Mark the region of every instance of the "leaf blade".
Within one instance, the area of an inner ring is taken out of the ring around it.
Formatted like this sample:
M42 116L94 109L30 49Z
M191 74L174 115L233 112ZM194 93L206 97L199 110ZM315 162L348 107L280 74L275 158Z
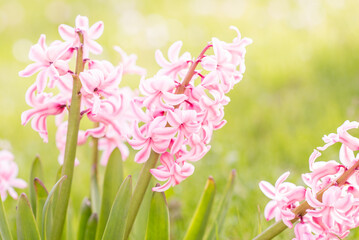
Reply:
M163 192L153 192L148 220L147 228L146 233L146 240L169 240L170 238L169 216L169 212L167 203L165 195Z
M48 192L46 188L42 182L37 178L35 178L33 183L36 195L36 219L40 234L42 231L42 214L44 205L48 196Z
M225 218L230 204L235 181L236 171L232 170L226 185L223 198L222 199L219 207L214 221L205 239L210 240L219 239L219 235L224 224Z
M79 225L78 229L77 240L84 240L87 223L92 213L91 208L91 203L89 199L85 197L81 205L80 212L80 216Z
M2 238L3 239L7 239L11 240L13 239L11 233L8 222L5 210L3 204L3 202L0 194L0 235Z
M52 210L51 208L53 203L54 197L55 194L56 196L59 190L59 187L63 181L67 180L67 176L65 175L60 178L51 190L45 202L42 217L42 221L43 225L42 227L43 231L42 235L42 239L48 239L48 236L50 236L52 218Z
M96 232L98 221L98 217L97 213L93 213L89 219L86 228L85 235L85 239L88 240L94 240L96 237Z
M130 203L132 196L132 179L129 175L124 181L121 186L117 194L110 213L104 232L102 239L104 240L109 239L117 239L121 240L124 236L125 227Z
M209 177L206 184L204 191L202 194L201 198L193 216L186 234L184 238L184 240L190 240L203 239L203 238L206 228L210 214L214 199L216 187L215 189L215 183L213 178Z
M34 183L34 179L36 178L40 179L44 179L44 177L42 165L40 159L41 158L37 155L34 160L32 164L30 176L30 182L29 180L30 185L29 190L29 195L32 209L35 215L37 211L36 208L36 192L33 184L31 183Z
M98 224L97 228L96 239L98 240L102 239L102 236L107 223L107 222L114 200L123 180L123 165L120 151L116 148L111 155L108 161L105 172L103 186L103 190L101 202L101 207Z
M22 193L19 198L18 202L16 218L17 234L17 236L18 240L37 240L35 239L41 240L40 235L31 207L30 203L26 195L27 194Z

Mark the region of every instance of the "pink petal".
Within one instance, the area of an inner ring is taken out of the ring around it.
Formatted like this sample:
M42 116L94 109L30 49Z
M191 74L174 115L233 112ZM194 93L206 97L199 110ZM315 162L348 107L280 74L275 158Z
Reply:
M92 52L92 53L97 55L102 53L103 50L102 46L93 40L88 40L90 41L86 42L90 52Z
M89 24L88 19L86 16L82 16L78 15L75 20L76 26L78 28L80 28L86 30L89 28Z
M351 167L354 162L355 158L354 153L351 149L344 144L343 143L340 149L340 155L339 153L340 160L347 168Z
M264 213L264 215L267 221L268 221L274 218L275 214L275 213L277 210L277 206L276 201L273 201L273 200L269 202L268 203L265 208Z
M265 181L261 181L259 184L259 186L261 190L268 198L273 199L275 198L275 188L269 183Z
M158 64L162 67L169 67L171 66L170 62L167 61L164 57L161 51L160 50L156 50L155 54L155 58Z
M170 177L171 177L172 174L169 172L164 171L156 169L151 169L150 172L157 180L161 181L165 181Z
M174 43L173 43L168 50L168 56L170 61L173 62L177 61L178 59L178 55L179 57L180 50L182 46L182 41L178 41Z
M184 134L183 131L179 130L176 138L171 148L171 154L174 154L178 152L181 148L185 140L184 138Z
M311 189L307 189L305 196L306 200L310 206L315 207L313 208L322 207L324 204L323 203L316 199L316 197L314 197Z
M135 162L139 163L143 163L147 161L149 157L151 152L151 148L149 143L147 143L135 156Z
M77 38L76 37L75 29L67 25L63 24L61 24L58 29L60 36L66 41L73 41Z
M91 39L95 40L99 38L102 34L104 29L104 25L102 21L98 21L100 22L97 22L90 27L89 31L89 35Z
M275 185L276 190L279 186L281 184L287 179L290 174L290 172L288 171L284 173L278 178L278 179L275 184Z
M315 150L314 150L309 159L309 166L311 171L313 171L313 166L316 159L321 156L321 153L319 151Z
M163 92L163 99L164 99L166 103L173 105L177 105L188 99L188 97L186 95L182 94L175 94L167 92Z
M181 122L179 115L174 112L170 110L168 112L167 110L167 115L166 117L168 121L169 124L173 127L179 127L177 126L181 125L182 121Z
M61 58L64 54L66 54L69 49L72 45L72 43L70 42L64 42L66 43L57 44L49 47L47 53L47 59L52 62L56 61L56 60Z
M164 185L158 187L154 187L153 186L152 191L160 192L163 192L167 190L171 187L172 183L172 181L171 180L167 181Z
M22 77L27 77L31 76L40 70L46 67L45 66L45 65L41 63L33 63L29 65L25 68L25 69L19 72L19 76Z
M48 75L48 73L47 69L44 69L38 73L36 80L36 85L38 94L41 94L46 87Z

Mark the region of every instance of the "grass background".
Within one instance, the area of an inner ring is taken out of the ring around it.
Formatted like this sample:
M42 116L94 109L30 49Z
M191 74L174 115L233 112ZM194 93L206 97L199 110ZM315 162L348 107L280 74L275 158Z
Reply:
M138 54L138 64L148 70L149 77L159 69L154 59L154 51L159 48L165 53L172 42L183 40L183 51L189 51L195 57L213 36L230 42L236 34L227 27L235 24L244 36L252 38L254 43L247 48L246 64L247 68L243 81L229 94L231 101L225 110L228 124L214 134L211 151L200 161L195 164L196 170L193 176L166 193L171 207L173 239L181 239L185 231L208 176L212 175L217 183L217 202L221 195L230 169L237 169L235 192L221 239L249 239L271 224L266 222L263 216L263 209L268 201L258 188L259 180L266 180L272 183L286 170L292 173L288 180L301 185L301 174L308 171L308 158L314 147L322 145L321 137L333 131L346 120L358 120L359 58L359 6L355 0L302 0L296 1L274 0L261 0L243 1L237 0L131 1L102 1L98 0L72 1L9 0L0 2L0 80L1 84L0 105L0 148L11 148L20 167L20 177L28 180L30 166L35 155L40 154L46 173L45 184L50 187L54 182L58 167L54 120L51 116L48 121L49 143L45 144L29 125L24 127L20 122L20 113L27 109L24 96L26 90L36 78L19 78L17 73L30 63L27 57L30 46L36 43L40 34L45 33L49 42L60 38L57 32L58 25L62 23L73 25L77 14L88 16L91 24L102 19L105 25L104 35L97 41L105 48L103 54L99 58L117 63L121 58L112 50L112 45L119 45L128 53ZM71 203L75 218L83 197L89 194L90 160L89 145L79 147L78 156L82 164L76 168ZM134 151L125 163L125 173L136 176L141 166L133 162ZM334 148L322 155L322 160L338 159L338 148ZM10 218L14 221L15 201L9 199L5 201ZM122 83L135 87L140 81L136 78L129 78ZM281 235L277 239L289 239L291 235L290 231ZM348 238L355 239L355 231ZM135 239L141 239L140 232Z

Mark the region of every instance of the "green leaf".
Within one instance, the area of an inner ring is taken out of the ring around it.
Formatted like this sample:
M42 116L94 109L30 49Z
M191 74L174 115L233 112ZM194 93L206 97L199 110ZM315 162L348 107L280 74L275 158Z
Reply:
M96 235L96 239L98 240L102 239L102 237L114 200L123 180L123 165L120 151L116 148L111 155L108 161L104 177L103 187L103 191L101 203L101 208L99 218L98 227Z
M149 184L152 177L152 174L150 173L150 169L155 168L157 162L159 157L159 154L153 151L152 150L149 159L144 163L140 173L135 187L130 206L128 216L127 223L126 223L124 239L128 239L129 236L134 223L142 202L147 189L148 189Z
M88 240L94 240L96 237L96 232L98 221L98 217L97 213L93 213L89 219L86 228L85 235L85 239Z
M42 218L43 208L45 203L48 196L48 192L46 188L42 182L37 178L35 178L33 183L36 195L36 219L40 234L42 231Z
M67 240L73 240L74 238L73 221L73 210L71 202L69 202L68 212L67 213L64 230L62 235L62 239ZM55 224L56 222L56 217L55 219Z
M219 239L219 235L221 231L224 224L226 215L231 201L235 178L236 174L236 170L232 170L225 188L223 199L222 199L216 215L215 216L214 221L210 229L210 230L205 239L210 240Z
M22 193L20 196L18 203L17 210L16 222L17 234L17 239L20 240L37 240L35 239L41 240L40 235L30 204L26 194Z
M189 226L189 227L185 236L184 240L192 240L203 239L207 224L210 214L215 194L215 183L213 178L209 177L206 184L204 191L202 194L199 204L198 204Z
M84 239L86 228L87 223L90 217L92 212L91 209L91 203L89 199L88 198L84 198L84 199L82 202L80 210L80 216L79 225L78 229L77 240L84 240Z
M7 239L12 240L12 236L10 231L9 226L7 219L5 210L3 204L3 202L0 194L0 237L3 239Z
M153 192L148 220L146 235L146 240L170 240L169 212L166 200L165 194L162 192Z
M109 217L106 225L102 239L104 240L111 239L116 239L121 240L123 239L127 216L132 195L132 179L130 174L124 181L121 185L119 190L114 201Z
M146 233L146 228L143 226L147 226L147 223L150 210L152 196L153 192L151 187L148 187L143 197L142 203L139 207L139 208L132 230L130 234L130 239L138 240L142 240L145 239ZM150 183L154 180L151 178L149 182L149 186L150 186L154 185Z
M34 179L36 178L40 179L44 179L43 176L43 171L39 156L36 156L33 162L30 175L30 179L29 184L30 182L29 190L29 194L30 198L31 206L33 210L34 214L36 214L36 194L34 186L32 183L34 183Z
M52 215L52 211L54 207L53 205L54 203L54 195L58 195L57 194L59 190L59 187L63 181L68 177L65 175L59 179L50 192L45 202L43 210L42 219L43 226L42 227L43 230L42 235L42 239L46 240L47 239L52 239L48 236L50 236L52 227L52 220L53 222Z
M91 178L91 203L92 211L98 213L100 212L100 197L99 186L98 182L97 175L92 175Z

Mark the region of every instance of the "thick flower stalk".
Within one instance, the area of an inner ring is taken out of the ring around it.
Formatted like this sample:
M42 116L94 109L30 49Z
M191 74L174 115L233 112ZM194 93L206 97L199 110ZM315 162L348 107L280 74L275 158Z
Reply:
M306 188L283 181L288 177L289 172L285 173L279 178L274 187L269 183L265 181L261 181L259 185L264 194L272 199L267 205L264 213L267 220L275 218L277 222L283 221L286 226L292 229L294 221L301 220L295 227L294 231L297 239L332 239L345 238L349 234L351 229L358 227L359 223L357 215L359 211L359 174L358 170L359 166L359 157L355 155L355 151L359 151L359 139L349 134L348 130L359 127L359 123L346 121L343 125L338 128L337 133L333 133L323 137L325 145L314 150L309 159L309 168L311 172L302 175L303 180L307 186ZM321 152L336 143L340 143L339 162L334 160L326 161L315 161L321 156ZM264 239L272 238L281 232L283 228L275 232L273 228L267 230L255 239Z
M238 35L230 44L215 38L207 45L196 59L192 59L188 52L180 55L182 41L175 42L168 50L168 61L163 55L161 51L156 51L156 61L162 68L151 78L141 80L140 87L141 97L136 97L132 105L138 120L142 122L140 127L139 122L134 125L133 136L128 141L133 148L139 150L135 157L136 162L142 163L147 161L152 151L157 154L163 154L160 159L161 165L156 169L150 170L154 177L161 181L167 181L164 185L153 188L154 191L164 191L173 186L178 184L193 173L194 167L190 162L198 161L209 151L212 132L220 128L226 123L224 119L224 107L230 100L226 94L241 80L245 68L244 63L245 49L252 41L246 37L242 39L237 28L231 27L236 30ZM213 54L208 54L210 48L213 48Z
M24 180L17 178L18 172L18 165L14 161L14 157L12 153L6 150L1 150L0 153L0 194L1 198L3 201L7 198L8 194L13 198L16 199L18 198L18 195L14 188L23 188L27 187L27 183Z
M29 59L35 61L18 74L25 77L38 73L35 84L31 85L26 94L26 101L33 109L26 110L22 115L22 124L26 124L30 121L34 130L38 132L45 142L48 142L47 121L48 116L52 115L56 116L56 123L58 127L56 135L56 145L60 152L59 163L63 164L62 175L67 175L67 180L62 183L60 190L60 200L55 211L59 222L54 228L51 234L54 239L60 236L69 198L74 165L80 164L76 156L76 146L86 143L89 136L95 138L94 154L97 160L97 148L103 151L101 163L106 166L109 156L117 148L121 151L123 160L128 157L129 151L125 143L127 138L132 135L131 131L136 115L132 112L131 101L137 93L128 88L120 88L119 85L124 74L137 74L141 76L147 72L136 64L136 55L128 55L119 47L115 47L122 57L122 61L116 65L104 60L90 59L90 53L97 54L102 53L102 47L95 41L102 35L104 27L102 22L98 22L90 27L88 18L83 16L77 16L75 28L65 25L59 25L59 32L64 41L56 40L47 47L45 35L41 35L37 44L30 48ZM86 117L94 123L94 128L79 130L80 120ZM57 94L46 93L46 87L57 88ZM69 64L72 58L76 58L76 68L71 70Z
M18 74L26 78L38 72L35 84L31 85L26 94L26 101L33 109L26 110L22 115L22 124L26 125L30 121L34 130L38 132L45 142L48 142L47 123L47 117L51 115L56 116L56 124L58 128L56 135L56 145L60 152L58 160L61 165L64 158L68 123L65 119L71 106L73 95L73 82L74 76L79 83L80 114L76 114L81 118L86 115L90 121L94 122L95 128L79 130L78 145L86 143L88 137L99 138L98 148L103 151L101 162L105 166L110 155L115 148L119 148L124 161L128 156L129 150L125 143L127 137L132 135L131 131L133 123L136 118L129 103L137 94L128 87L120 88L119 85L124 74L136 74L142 76L146 73L146 70L136 65L137 56L133 54L129 55L116 45L115 50L120 54L122 61L115 65L105 60L97 60L88 58L90 53L98 54L102 52L102 47L95 41L102 35L104 27L103 22L98 22L90 27L86 16L77 16L76 21L76 26L72 27L63 24L59 26L59 32L64 41L56 40L47 47L45 35L41 35L39 42L30 48L29 59L35 61ZM81 65L80 69L70 70L69 61L74 57L74 52L82 48L82 55L77 66ZM58 94L44 92L46 87L59 89ZM80 161L76 159L76 165ZM81 33L81 39L78 34Z

